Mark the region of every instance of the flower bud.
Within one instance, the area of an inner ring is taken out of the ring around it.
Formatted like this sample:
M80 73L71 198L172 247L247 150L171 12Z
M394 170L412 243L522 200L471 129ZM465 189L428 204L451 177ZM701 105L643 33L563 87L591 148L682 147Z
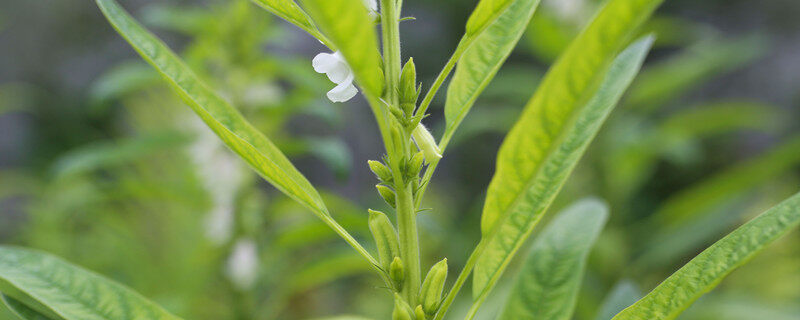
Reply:
M402 286L403 282L405 279L404 269L402 261L399 257L394 257L394 258L389 267L389 276L391 280L392 280L396 290L399 291Z
M406 169L406 173L408 177L414 177L418 176L421 170L424 161L424 157L423 152L418 152L409 160Z
M429 131L420 122L417 127L412 131L412 136L418 147L424 154L425 160L428 164L429 163L436 161L442 157L441 152L435 140Z
M390 169L382 163L378 161L370 160L369 159L368 163L370 170L375 174L377 178L383 182L388 182L392 180L392 173Z
M418 306L414 309L414 313L416 318L415 320L426 320L426 315L423 309L422 305L416 305Z
M416 74L415 65L412 58L410 58L403 68L401 73L400 86L399 91L401 108L402 108L406 115L410 116L413 112L418 98L418 93L416 81Z
M390 188L384 185L380 184L379 183L376 187L376 188L381 196L386 202L388 204L394 208L396 205L395 195L394 191Z
M447 260L446 258L433 266L427 274L420 290L420 295L419 299L422 303L423 309L427 315L432 315L436 312L440 302L442 293L447 276Z
M398 240L398 236L395 229L387 216L382 212L369 209L369 217L368 222L369 228L374 238L378 252L381 266L384 270L388 270L393 258L400 255Z
M394 309L392 315L392 320L415 320L412 317L413 311L406 301L405 302L399 294L395 293L395 304Z

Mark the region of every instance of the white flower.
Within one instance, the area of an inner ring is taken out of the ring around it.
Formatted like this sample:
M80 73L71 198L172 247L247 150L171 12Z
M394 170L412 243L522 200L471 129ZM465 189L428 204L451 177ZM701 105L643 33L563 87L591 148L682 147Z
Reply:
M320 53L313 59L312 64L316 72L321 73L325 73L331 81L338 85L327 93L327 97L333 102L344 102L349 100L355 96L358 91L353 84L354 74L340 52L331 53Z
M227 261L226 272L229 279L237 289L242 290L251 289L257 280L258 272L258 256L257 247L254 241L248 238L244 238L237 241L233 248L233 250Z
M365 7L367 7L370 11L374 12L378 11L378 7L377 0L362 0L362 3L363 1Z
M422 123L419 123L417 127L412 131L412 136L418 147L423 153L426 162L430 163L439 159L442 158L441 151L431 133L426 129Z

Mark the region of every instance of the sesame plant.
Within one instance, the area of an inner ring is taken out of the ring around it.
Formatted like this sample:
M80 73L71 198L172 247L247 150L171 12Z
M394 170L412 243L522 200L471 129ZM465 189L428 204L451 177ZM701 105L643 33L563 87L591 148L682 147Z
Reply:
M418 84L413 59L402 59L399 23L409 20L402 15L402 0L365 1L355 0L254 0L256 4L304 30L330 50L315 56L310 67L328 77L335 85L326 95L333 102L345 102L361 93L374 116L385 153L367 164L378 178L377 193L394 210L388 213L368 209L368 223L376 249L372 252L340 224L319 193L269 138L258 130L226 100L209 88L164 44L135 21L113 0L96 0L99 7L117 31L153 66L213 132L268 182L322 220L365 260L380 284L374 289L395 302L392 313L381 317L402 320L440 320L449 315L473 320L489 299L497 297L499 281L553 201L595 135L637 73L652 44L652 35L636 39L639 29L661 2L657 0L610 0L559 56L506 136L498 154L495 172L487 191L481 222L481 237L450 285L446 285L450 271L446 257L431 266L422 266L419 253L427 248L419 240L417 219L428 186L461 122L518 42L540 2L536 0L480 0L468 19L464 34L445 66L430 86ZM0 290L7 305L23 319L179 319L130 289L44 253L3 245L0 249ZM556 215L532 245L501 309L494 316L503 319L570 319L574 308L588 252L604 225L610 211L600 199L583 199ZM608 319L674 319L703 294L714 288L723 278L800 223L800 194L796 194L739 228L705 250L647 294L622 310L608 308ZM422 124L436 95L449 77L444 108L445 130L438 140ZM471 276L471 305L463 316L450 311Z

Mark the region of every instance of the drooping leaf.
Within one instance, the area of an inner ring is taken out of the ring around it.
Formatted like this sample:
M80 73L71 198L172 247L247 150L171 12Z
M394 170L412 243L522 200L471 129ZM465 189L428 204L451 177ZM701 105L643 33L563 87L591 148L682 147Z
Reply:
M368 11L361 0L302 0L301 2L322 31L330 40L335 48L331 48L342 53L355 75L357 82L369 97L376 98L382 96L384 82L381 65L381 61L374 24L368 15Z
M674 273L643 298L615 316L612 320L655 320L674 319L701 296L714 288L730 273L753 258L761 251L783 235L800 225L800 192L767 211L734 231L705 250L680 269Z
M458 66L448 88L447 97L445 106L446 130L452 133L458 126L472 107L476 99L494 77L520 39L540 2L539 0L513 0L508 2L508 8L501 13L498 17L489 23L484 31L474 35L474 39L466 50L458 62ZM482 5L489 6L488 2L501 5L492 1L484 0L479 5L472 17L476 20ZM444 136L450 136L447 132Z
M535 241L518 276L504 311L499 319L515 320L519 319L554 320L559 319L566 320L571 318L573 313L584 272L588 254L606 222L608 217L608 208L606 204L596 199L587 199L576 203L558 214Z
M4 246L0 246L0 291L31 309L52 319L79 320L174 319L180 319L140 295L121 285L48 254L27 249Z
M15 299L4 294L0 294L0 298L8 309L12 311L16 316L23 320L57 320L64 319L60 317L52 318L47 316L27 306L21 302Z
M615 285L607 295L601 305L595 320L611 320L615 315L628 306L634 303L642 297L642 293L637 285L629 280L622 280Z
M328 213L318 193L308 181L291 163L271 141L255 128L234 108L210 89L162 42L140 25L113 0L97 0L97 4L114 27L134 48L150 64L169 82L180 96L225 143L231 149L237 153L254 168L257 172L274 186L313 211L318 216L327 217Z
M484 241L488 241L485 251L477 261L473 281L473 293L476 297L501 275L508 262L531 232L606 117L638 70L653 39L639 41L614 60L618 53L628 42L638 27L656 8L661 0L616 0L608 3L592 23L575 41L548 73L519 120L510 131L499 152L496 172L489 187L481 224Z

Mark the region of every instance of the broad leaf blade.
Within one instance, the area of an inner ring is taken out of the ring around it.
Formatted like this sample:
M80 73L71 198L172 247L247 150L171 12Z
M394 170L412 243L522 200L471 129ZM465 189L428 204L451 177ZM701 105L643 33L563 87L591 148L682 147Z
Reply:
M569 320L573 313L584 272L588 254L608 219L608 208L606 204L596 199L587 199L579 202L560 212L535 241L518 276L504 311L499 319Z
M334 49L340 51L352 69L360 86L370 98L379 98L382 94L384 82L378 45L374 24L368 16L368 11L361 0L302 0L302 3L321 30L330 40L335 47Z
M728 274L751 259L770 244L800 224L800 193L798 193L742 226L711 246L673 274L643 298L615 316L613 320L653 320L674 319L701 296L716 287Z
M478 34L484 30L504 13L504 11L510 7L515 0L481 0L476 7L470 16L467 22L466 29L465 38L469 38Z
M473 282L473 295L477 296L499 278L508 263L530 233L561 187L605 119L637 73L653 39L640 40L614 60L618 49L626 43L635 30L655 8L660 0L617 0L609 3L590 27L576 41L548 74L516 124L507 136L499 151L496 172L489 187L481 225L486 248L476 264Z
M134 48L151 65L169 82L180 96L227 145L245 160L263 177L277 188L319 215L329 215L318 193L306 179L271 141L244 119L241 114L199 80L197 76L162 42L140 25L113 0L97 0L97 4L114 27Z
M489 23L485 31L475 35L474 39L458 61L458 66L448 88L447 97L445 106L446 130L450 132L454 131L469 111L480 94L494 77L518 42L525 30L527 25L539 4L540 0L515 0L509 1L510 5L496 20ZM481 4L492 1L483 0Z
M180 319L140 295L125 287L91 272L79 268L51 255L26 249L0 246L0 285L0 290L18 300L17 295L21 292L50 310L65 320L105 320L148 319L175 320Z

